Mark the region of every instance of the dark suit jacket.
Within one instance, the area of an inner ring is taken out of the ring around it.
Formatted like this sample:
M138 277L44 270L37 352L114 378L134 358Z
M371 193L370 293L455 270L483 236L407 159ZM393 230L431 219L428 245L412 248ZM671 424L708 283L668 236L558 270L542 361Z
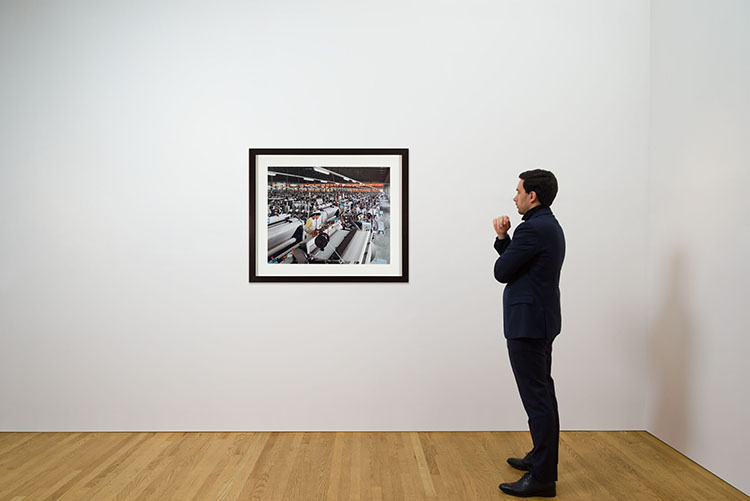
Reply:
M560 273L565 253L565 241L563 231L550 208L539 206L527 212L525 221L516 228L512 240L508 235L503 241L496 238L494 246L500 256L495 262L494 275L499 282L507 284L503 296L504 333L507 339L526 338L542 338L551 339L561 332L561 316L559 282Z

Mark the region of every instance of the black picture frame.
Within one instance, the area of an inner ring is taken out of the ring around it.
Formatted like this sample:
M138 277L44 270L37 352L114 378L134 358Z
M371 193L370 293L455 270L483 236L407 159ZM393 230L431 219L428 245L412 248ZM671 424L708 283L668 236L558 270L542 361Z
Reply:
M408 282L408 200L408 162L409 152L407 148L250 148L249 153L249 282Z

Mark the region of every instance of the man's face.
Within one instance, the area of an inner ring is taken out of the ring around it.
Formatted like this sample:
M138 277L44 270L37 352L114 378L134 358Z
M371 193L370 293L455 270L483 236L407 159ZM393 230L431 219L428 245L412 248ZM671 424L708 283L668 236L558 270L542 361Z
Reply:
M524 189L524 180L519 180L516 191L517 193L513 200L516 204L519 214L523 215L531 208L532 202L530 199L531 197Z

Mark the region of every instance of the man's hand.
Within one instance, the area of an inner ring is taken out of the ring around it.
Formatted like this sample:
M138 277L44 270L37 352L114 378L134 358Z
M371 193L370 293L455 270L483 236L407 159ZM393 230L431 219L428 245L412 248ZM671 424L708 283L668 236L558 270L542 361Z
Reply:
M502 240L507 237L507 233L511 226L510 220L508 216L501 216L493 220L493 225L498 238Z

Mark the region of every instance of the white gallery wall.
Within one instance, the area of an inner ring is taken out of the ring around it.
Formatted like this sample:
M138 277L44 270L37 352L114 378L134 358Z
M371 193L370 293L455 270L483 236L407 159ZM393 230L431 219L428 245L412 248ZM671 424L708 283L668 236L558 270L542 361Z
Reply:
M562 189L554 208L568 235L568 255L563 273L564 330L556 349L556 368L564 429L643 429L645 374L645 266L639 256L644 240L647 195L649 59L649 2L536 2L506 1L378 3L330 2L2 2L0 15L1 113L0 118L0 331L0 430L525 430L526 420L509 366L501 325L501 285L493 280L492 218L506 213L518 224L512 200L519 172L538 167L554 170ZM410 149L410 280L408 284L248 284L248 152L249 147L405 147Z
M750 3L740 0L713 2L694 0L660 0L652 2L652 47L651 80L652 122L649 190L648 251L650 304L649 328L650 376L646 428L669 444L744 491L750 493L750 432L750 394L747 370L750 341L747 330L750 325L750 267L747 261L750 251L750 200L747 193L750 182Z

